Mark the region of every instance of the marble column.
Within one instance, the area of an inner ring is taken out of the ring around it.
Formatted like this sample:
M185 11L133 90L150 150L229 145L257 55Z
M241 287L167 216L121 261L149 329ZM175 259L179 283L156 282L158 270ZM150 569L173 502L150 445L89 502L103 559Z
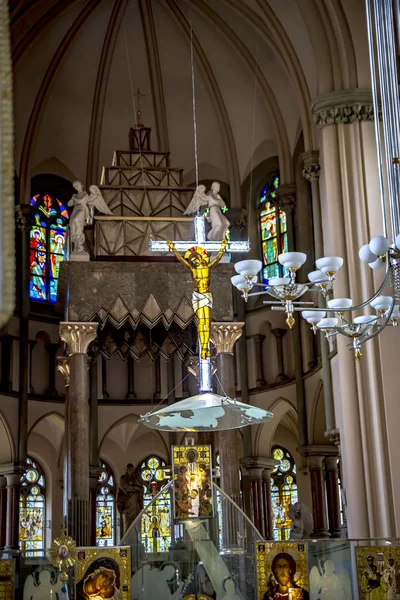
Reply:
M325 457L325 467L326 483L327 501L329 526L329 530L333 538L341 538L340 498L339 497L339 486L338 457L333 456Z
M59 396L55 386L56 359L56 354L59 348L59 343L56 344L46 344L45 348L48 354L49 381L48 387L45 393L46 396Z
M266 382L264 377L263 366L262 344L265 339L265 336L260 334L255 334L257 335L251 336L254 340L255 347L256 369L256 383L257 387L262 387L266 385Z
M312 510L314 522L314 527L313 538L322 538L331 537L328 529L327 508L324 475L324 456L320 455L313 455L308 457L308 464L310 475L310 480L312 496Z
M216 350L217 368L216 376L218 393L222 395L226 395L231 398L235 398L236 392L234 385L235 377L235 363L233 351L235 342L240 338L244 323L240 322L214 322L211 326L211 340L214 345ZM222 490L235 502L241 506L239 475L239 459L237 435L237 430L229 430L218 432L218 441L220 457L220 482Z
M63 476L63 514L66 519L68 512L68 500L70 496L70 474L69 472L70 462L68 458L71 454L69 430L69 425L70 420L69 415L69 394L70 374L69 357L61 356L56 358L56 368L62 375L64 379L65 389L65 403L64 426L64 453Z
M16 463L18 464L11 463L6 470L2 470L6 480L6 529L5 550L18 550L19 546L19 506L20 484L21 478L25 470L25 464Z
M4 548L6 544L6 534L7 512L7 481L4 475L0 475L0 550Z
M128 380L128 391L126 395L126 400L133 400L137 398L136 394L134 390L134 370L135 362L134 358L130 355L129 354L127 358Z
M89 344L96 338L98 323L62 322L60 326L60 338L67 343L68 348L70 372L68 423L68 435L70 439L70 454L68 458L70 465L70 496L68 500L68 532L76 541L77 545L89 545L89 433L90 427L89 404L89 379L87 353Z
M241 463L245 468L249 478L251 501L251 517L255 526L261 534L263 539L272 539L272 517L271 506L270 483L270 476L272 471L276 464L276 460L260 457L247 457L241 460Z
M27 456L27 434L29 379L29 328L30 294L29 284L30 274L30 257L29 253L30 235L34 212L33 207L28 204L16 206L16 219L19 232L18 256L19 260L19 300L18 304L19 308L19 391L18 440L17 455L19 461L25 461Z
M89 368L90 378L90 437L89 446L90 450L89 467L89 492L90 514L90 525L89 530L90 546L96 546L96 511L97 489L98 481L101 474L101 470L99 466L98 431L98 390L97 383L98 379L97 374L97 357L92 357Z
M276 328L271 330L271 332L274 336L276 340L277 355L278 367L278 374L276 378L276 382L282 382L288 379L287 375L285 374L284 361L283 342L283 338L287 332L287 330L282 328Z
M1 339L1 391L6 393L12 390L11 371L11 360L12 352L13 336L9 335L4 335Z

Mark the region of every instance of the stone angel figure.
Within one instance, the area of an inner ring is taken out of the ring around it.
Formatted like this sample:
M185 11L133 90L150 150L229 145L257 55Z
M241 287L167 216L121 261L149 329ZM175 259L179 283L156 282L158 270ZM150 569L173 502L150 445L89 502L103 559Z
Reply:
M70 230L70 234L74 252L84 252L84 226L92 222L94 207L100 212L106 214L111 215L112 213L104 200L98 187L94 185L89 186L89 195L80 181L74 181L73 186L76 191L68 202L68 206L74 206L71 216L69 226Z
M224 215L221 210L226 206L224 201L219 194L220 188L219 182L213 182L209 191L206 194L206 188L203 184L198 186L190 203L184 213L185 215L194 214L202 207L207 207L209 211L207 218L211 225L211 229L208 233L207 238L210 241L221 241L226 237L226 233L229 228L230 224L229 220Z
M323 567L313 566L311 570L309 579L310 583L310 598L314 600L352 600L351 582L348 571L342 566L336 571L334 561L329 559L324 561Z
M292 522L290 528L290 533L289 540L298 540L311 537L314 527L312 514L308 508L301 501L294 504L289 504L288 515Z
M48 600L51 598L54 600L59 600L62 596L61 588L63 584L57 576L57 571L52 567L47 565L38 567L35 571L26 578L24 586L23 596L23 600Z

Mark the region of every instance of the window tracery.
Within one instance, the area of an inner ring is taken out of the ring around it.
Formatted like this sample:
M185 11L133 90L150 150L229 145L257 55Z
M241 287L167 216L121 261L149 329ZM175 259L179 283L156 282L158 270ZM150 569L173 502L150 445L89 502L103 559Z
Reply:
M55 303L57 298L57 293L60 263L65 257L67 249L67 229L69 218L68 212L63 203L51 194L36 194L31 198L30 203L35 209L34 224L31 228L30 237L30 299L37 301Z
M21 478L21 482L19 506L19 542L20 550L28 556L39 556L43 555L45 544L45 477L42 469L38 462L28 457L26 461L27 463L27 469Z
M296 466L293 458L289 451L279 445L272 448L272 457L279 462L271 474L271 499L273 527L273 535L275 540L285 540L289 539L290 525L291 521L288 515L289 504L295 504L298 500L298 496L296 478Z
M105 462L101 461L100 466L102 470L98 481L96 493L96 546L111 546L115 544L115 479L112 470Z
M286 212L279 208L278 204L279 198L279 190L280 180L279 173L274 173L269 179L267 184L263 189L259 201L259 213L261 237L263 261L263 280L266 285L269 279L275 277L287 276L287 269L278 263L278 254L288 251L288 244Z

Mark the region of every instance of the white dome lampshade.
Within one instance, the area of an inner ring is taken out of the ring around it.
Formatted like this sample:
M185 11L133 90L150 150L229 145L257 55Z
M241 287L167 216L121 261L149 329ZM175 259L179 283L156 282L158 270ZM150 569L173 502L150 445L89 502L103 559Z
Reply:
M260 424L274 418L272 413L260 408L242 403L230 398L208 392L203 394L199 394L194 396L164 407L154 412L142 416L138 421L151 428L163 431L182 431L186 432L231 430L249 425Z
M257 282L257 278L256 276L251 279L252 280L247 280L246 278L241 275L236 275L232 277L231 278L231 282L234 287L241 291L244 289L248 289L252 287L253 284Z
M270 278L268 281L268 285L272 287L276 287L282 285L289 285L291 284L291 280L288 278L280 277L276 277L274 278Z
M320 269L313 271L308 274L308 278L311 283L316 284L328 283L329 279L327 275L320 270L318 270Z
M284 266L289 269L299 269L305 262L307 258L306 254L299 252L287 252L279 255L278 258L279 262Z
M328 307L331 309L339 311L348 310L352 305L352 300L349 298L335 298L337 299L332 299L328 301Z
M393 301L392 297L388 296L378 296L378 297L371 301L370 304L375 310L382 312L386 312L391 306Z
M390 246L389 242L387 238L383 236L376 236L371 239L371 240L369 244L369 247L372 253L378 256L384 255L388 251Z
M333 318L323 318L318 322L317 327L322 330L329 330L333 329L337 326L338 320L339 319Z
M359 325L366 325L373 324L377 321L377 317L372 315L360 315L362 316L355 317L353 321L354 324Z
M359 253L359 257L361 261L366 263L370 263L374 262L377 258L377 255L372 252L371 252L369 244L365 244L360 248Z
M377 258L374 262L370 263L368 263L372 270L378 270L384 267L385 263L379 258Z
M316 265L317 269L321 270L324 274L331 273L336 273L343 265L343 258L339 257L324 257L316 260Z
M262 268L262 262L259 260L244 260L239 262L234 265L236 272L244 277L249 276L256 276Z
M302 311L302 316L308 323L313 324L317 323L326 316L326 312L324 311L313 311L309 310L311 311Z

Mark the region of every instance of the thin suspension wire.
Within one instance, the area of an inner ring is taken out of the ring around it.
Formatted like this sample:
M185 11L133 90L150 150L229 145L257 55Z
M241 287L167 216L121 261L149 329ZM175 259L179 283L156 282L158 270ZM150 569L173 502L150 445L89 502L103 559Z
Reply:
M195 166L196 190L199 184L198 161L197 131L196 106L195 83L194 58L193 38L192 15L192 7L190 3L189 24L190 22L190 51L191 73L192 95L193 128L194 132L194 152ZM199 207L197 211L199 214Z
M137 115L135 98L133 84L133 79L131 65L128 48L128 43L127 39L125 21L123 26L125 50L128 68L129 79L133 108L135 119ZM146 184L144 174L144 170L142 153L141 142L140 136L138 136L138 140L140 157L140 164L142 176L142 182L144 191L146 191Z
M374 115L374 123L377 148L379 187L380 191L383 231L383 236L388 237L388 230L386 206L386 197L383 174L383 164L382 155L381 136L379 118L379 109L377 83L375 61L375 51L371 13L372 11L371 0L366 0L367 26L370 61Z
M176 386L162 398L156 406L152 407L153 408L144 415L145 417L150 415L166 400L167 400L170 395L188 378L190 373L188 372L182 380L178 382Z

